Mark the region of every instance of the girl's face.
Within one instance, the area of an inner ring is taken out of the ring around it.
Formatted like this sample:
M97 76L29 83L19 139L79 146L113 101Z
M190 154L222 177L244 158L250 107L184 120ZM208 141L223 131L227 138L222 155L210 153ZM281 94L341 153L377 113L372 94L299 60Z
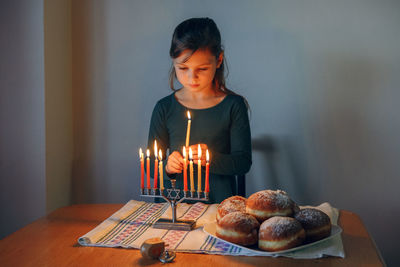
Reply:
M208 49L197 50L197 51L191 55L191 51L187 50L183 51L178 57L173 60L173 62L177 78L184 88L193 92L198 92L206 90L212 90L213 86L212 82L214 78L216 70L221 65L223 57L222 53L217 59Z

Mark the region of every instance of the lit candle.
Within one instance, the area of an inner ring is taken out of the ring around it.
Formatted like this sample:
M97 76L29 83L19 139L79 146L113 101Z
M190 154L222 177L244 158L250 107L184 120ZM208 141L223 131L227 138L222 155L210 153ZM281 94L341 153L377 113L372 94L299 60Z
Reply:
M162 153L161 148L159 151L159 164L160 180L160 189L161 191L164 190L163 179L163 168Z
M188 122L187 126L186 141L185 146L188 147L189 145L190 136L191 120L190 112L188 110L187 112Z
M183 171L184 187L184 191L188 191L187 176L187 164L186 153L186 149L187 148L183 147Z
M202 153L201 148L199 143L198 146L198 179L197 192L202 192L201 187L201 155Z
M206 153L206 169L205 186L205 192L209 193L209 153L207 148Z
M154 170L154 189L157 189L158 170L158 159L157 154L158 156L157 143L155 139L154 144L154 153L155 157Z
M147 169L147 189L150 189L150 152L148 148L147 151L146 165Z
M192 151L190 147L189 149L189 156L190 172L190 181L191 191L194 192L195 190L194 184L193 169L193 160Z
M140 158L141 174L141 189L145 188L144 187L144 156L141 148L140 147L139 154Z

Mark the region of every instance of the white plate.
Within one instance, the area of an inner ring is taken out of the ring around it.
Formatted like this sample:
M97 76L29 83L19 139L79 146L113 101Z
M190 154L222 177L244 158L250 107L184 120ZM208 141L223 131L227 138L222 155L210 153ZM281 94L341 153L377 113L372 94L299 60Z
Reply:
M334 237L342 232L342 230L339 226L335 225L332 225L331 232L330 236L327 237L323 239L310 243L309 243L289 249L273 252L269 252L258 249L256 245L250 247L246 247L236 244L230 242L216 236L216 222L212 222L214 223L209 223L205 225L204 226L203 231L208 234L218 239L242 248L242 249L249 250L256 253L266 255L274 255L279 254L296 251L302 249L324 242Z

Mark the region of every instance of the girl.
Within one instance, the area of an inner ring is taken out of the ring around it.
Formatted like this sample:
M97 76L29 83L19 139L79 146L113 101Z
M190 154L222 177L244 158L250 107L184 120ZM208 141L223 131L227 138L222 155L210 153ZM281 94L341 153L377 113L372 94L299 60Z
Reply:
M174 92L168 96L158 101L152 113L148 142L149 147L153 146L155 139L163 152L168 148L170 152L165 168L166 174L170 177L177 176L176 187L183 189L183 162L182 149L185 144L187 124L187 111L190 111L191 117L190 147L193 152L194 163L198 163L198 143L202 148L201 161L203 167L206 163L206 148L210 153L210 203L218 203L228 197L232 196L235 191L235 184L234 175L244 174L248 172L252 163L251 146L251 139L247 109L247 103L244 98L226 88L224 77L224 52L221 45L220 33L214 21L209 18L193 18L182 22L176 28L173 34L170 50L170 55L173 63L170 74L170 87ZM175 90L174 83L176 78L183 87ZM197 191L197 172L195 172L195 182ZM204 175L202 181L202 189L204 192ZM186 153L188 158L188 147Z

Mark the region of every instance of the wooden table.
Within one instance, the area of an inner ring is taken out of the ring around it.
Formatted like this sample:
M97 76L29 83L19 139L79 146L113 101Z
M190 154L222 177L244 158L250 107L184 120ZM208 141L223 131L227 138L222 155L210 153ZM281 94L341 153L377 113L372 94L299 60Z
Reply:
M75 205L61 208L15 232L0 241L0 266L135 266L155 266L162 264L155 260L144 260L139 251L135 249L83 247L77 243L77 239L91 230L124 205L121 204L90 204L86 205ZM342 237L346 255L345 259L332 257L310 260L298 260L280 257L276 258L267 257L229 256L182 253L178 253L174 262L169 265L174 266L262 266L309 266L313 265L328 266L383 266L384 264L372 240L360 219L356 214L348 211L340 211L339 223L343 230Z

